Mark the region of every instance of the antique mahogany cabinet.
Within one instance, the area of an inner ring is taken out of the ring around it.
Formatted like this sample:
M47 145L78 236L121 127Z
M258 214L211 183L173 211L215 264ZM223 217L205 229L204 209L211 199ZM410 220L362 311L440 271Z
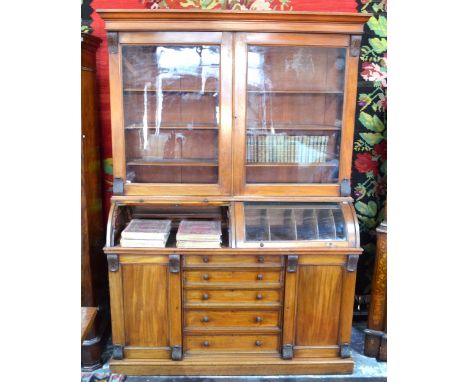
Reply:
M106 248L110 287L113 347L111 370L128 374L153 375L240 375L352 373L350 342L356 268L360 252L358 224L350 195L350 183L358 62L363 25L369 18L368 14L269 12L103 10L98 12L105 21L108 34L114 171L114 194L108 223ZM132 218L171 218L172 234L165 248L125 248L120 246L120 233ZM220 220L222 228L222 247L217 249L177 249L174 238L181 219Z

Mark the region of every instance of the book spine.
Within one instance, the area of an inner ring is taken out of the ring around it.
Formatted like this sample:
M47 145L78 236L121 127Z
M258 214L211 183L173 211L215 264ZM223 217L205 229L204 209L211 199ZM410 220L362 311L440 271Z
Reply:
M323 162L326 162L327 160L327 156L328 146L329 136L325 136L324 139L324 144L323 155L323 159L322 157Z

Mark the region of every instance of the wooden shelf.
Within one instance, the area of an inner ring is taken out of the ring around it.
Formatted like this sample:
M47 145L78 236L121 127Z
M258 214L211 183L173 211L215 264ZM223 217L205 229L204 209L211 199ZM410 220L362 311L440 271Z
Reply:
M247 132L249 133L253 130L294 130L298 131L307 130L324 130L339 131L343 128L340 126L327 125L313 124L276 124L272 126L268 126L264 127L260 125L254 126L250 125L247 121Z
M278 163L273 162L269 163L247 162L246 165L248 167L287 167L308 166L312 166L319 167L323 166L330 167L337 167L338 163L327 162L317 163L288 163L276 162Z
M195 129L202 130L219 130L219 127L214 125L210 125L206 124L207 125L193 125L187 126L189 125L182 126L184 125L166 126L160 126L159 129L164 130L197 130ZM141 126L137 126L131 125L129 126L125 126L126 131L127 130L142 129L145 127ZM155 126L148 126L147 128L152 130L156 130L158 128Z
M254 94L308 94L306 95L313 94L330 94L343 95L343 91L335 90L248 90L247 93Z
M196 166L213 167L218 166L218 162L214 160L209 160L197 159L193 160L189 159L164 159L156 160L136 159L132 159L127 162L127 165L138 166Z
M145 90L144 88L124 88L123 91L126 92L152 92L173 93L187 93L206 94L210 94L217 93L220 91L218 90L210 90L182 89L158 89L150 88Z

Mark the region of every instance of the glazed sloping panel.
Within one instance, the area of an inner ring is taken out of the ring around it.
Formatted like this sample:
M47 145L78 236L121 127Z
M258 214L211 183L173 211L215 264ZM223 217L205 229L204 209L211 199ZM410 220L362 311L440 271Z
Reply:
M143 347L162 347L169 346L168 292L168 275L167 266L157 264L131 265L127 264L122 266L122 275L125 330L126 346Z
M342 287L342 270L341 266L326 266L304 265L299 267L298 274L296 327L296 333L295 346L319 346L338 345L340 310Z

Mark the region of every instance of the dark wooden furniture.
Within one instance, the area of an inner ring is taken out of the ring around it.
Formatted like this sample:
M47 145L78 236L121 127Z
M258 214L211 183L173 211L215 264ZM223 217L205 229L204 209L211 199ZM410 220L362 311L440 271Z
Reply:
M85 339L91 329L95 319L97 312L97 308L93 307L81 307L81 343Z
M102 254L105 232L102 211L101 180L100 133L97 114L96 62L95 55L101 40L91 35L82 34L81 55L81 109L82 122L81 135L81 237L82 241L81 266L81 306L92 306L99 307L98 313L89 332L87 337L82 343L82 368L88 370L93 370L101 365L100 356L106 340L105 335L105 330L108 325L109 317L106 313L108 304L106 295L107 287L107 279L106 264Z
M351 373L350 340L356 266L360 252L358 224L350 195L351 160L360 36L368 14L172 11L106 11L99 11L108 29L114 172L114 194L108 223L106 251L108 261L114 349L111 370L128 374L157 375L242 375ZM121 248L119 235L132 218L171 218L173 231L165 248ZM218 249L176 249L175 236L181 219L219 220L222 224L222 246Z
M387 361L387 268L387 224L386 219L377 227L377 246L371 290L371 297L368 318L368 327L365 331L366 335L364 352L367 356L374 357L381 361Z

